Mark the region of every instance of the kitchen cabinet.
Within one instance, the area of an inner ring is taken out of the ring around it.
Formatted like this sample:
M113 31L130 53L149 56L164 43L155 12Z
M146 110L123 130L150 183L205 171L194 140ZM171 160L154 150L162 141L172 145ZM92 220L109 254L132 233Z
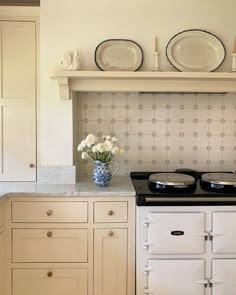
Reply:
M5 285L4 278L5 265L4 260L4 232L1 232L0 230L0 295L4 295L4 283Z
M13 195L7 199L7 288L6 295L28 295L32 294L41 295L67 294L74 295L134 295L135 263L135 253L134 249L135 243L135 197L111 197L107 198L103 197L44 197L40 196L34 197L17 196Z
M126 290L127 266L127 229L121 229L95 229L94 232L94 295L103 295L107 294L118 295L123 295L127 294Z
M12 261L15 262L75 262L87 262L87 248L88 244L87 239L87 229L56 229L47 228L43 229L12 229L12 240L13 244L12 251Z
M87 295L87 269L63 269L51 268L49 269L13 269L13 295L43 295L61 295L65 294L76 295Z
M0 127L0 164L1 168L0 173L0 181L36 181L36 102L37 86L36 79L37 65L36 50L37 46L36 29L36 21L28 21L12 20L12 18L1 20L0 14L0 30L1 34L0 45Z
M146 206L137 208L137 240L136 268L137 295L145 294L180 295L190 294L199 295L220 295L224 294L231 295L235 294L236 285L235 280L236 270L236 244L234 234L236 230L236 210L235 206L166 206Z

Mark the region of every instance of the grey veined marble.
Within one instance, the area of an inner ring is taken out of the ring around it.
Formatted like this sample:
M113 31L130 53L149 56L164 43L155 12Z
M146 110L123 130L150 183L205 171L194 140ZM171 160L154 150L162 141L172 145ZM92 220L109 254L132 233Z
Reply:
M105 188L97 187L93 182L92 177L81 177L78 183L74 184L46 184L30 182L0 182L0 197L1 197L8 193L26 193L47 194L51 194L55 196L82 196L80 197L89 196L93 197L96 196L135 196L135 192L131 181L129 177L125 176L114 176L109 186Z

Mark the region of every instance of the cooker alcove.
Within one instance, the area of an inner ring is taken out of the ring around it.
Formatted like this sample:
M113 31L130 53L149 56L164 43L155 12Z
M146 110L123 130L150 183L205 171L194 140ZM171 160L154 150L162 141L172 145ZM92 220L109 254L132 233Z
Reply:
M53 74L51 78L57 80L59 87L59 95L61 99L70 99L72 92L77 91L116 92L199 92L197 93L206 92L212 93L227 92L236 92L236 73L224 72L161 72L125 72L113 71L109 72L95 71L58 71Z

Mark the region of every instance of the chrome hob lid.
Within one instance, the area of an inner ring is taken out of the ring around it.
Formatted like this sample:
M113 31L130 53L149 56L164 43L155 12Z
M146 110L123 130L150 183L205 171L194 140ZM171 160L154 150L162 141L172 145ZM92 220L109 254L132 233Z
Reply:
M202 182L224 186L235 186L236 188L236 174L230 173L205 173L207 174L203 174L201 177Z
M195 184L195 178L189 175L177 173L154 173L156 174L151 174L149 177L149 182L152 183L161 185L166 186L180 187L187 186Z

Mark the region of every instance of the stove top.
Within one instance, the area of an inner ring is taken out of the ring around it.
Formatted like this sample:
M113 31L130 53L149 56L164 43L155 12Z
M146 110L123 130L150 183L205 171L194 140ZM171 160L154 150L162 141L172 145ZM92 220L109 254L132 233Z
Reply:
M139 206L165 205L223 205L236 205L236 193L228 191L227 192L211 191L204 190L201 186L200 183L201 176L208 172L194 172L194 176L196 180L196 187L193 191L189 192L155 192L150 189L148 181L150 175L158 172L131 172L130 176L136 192L136 204ZM165 172L159 172L161 173L167 173Z

